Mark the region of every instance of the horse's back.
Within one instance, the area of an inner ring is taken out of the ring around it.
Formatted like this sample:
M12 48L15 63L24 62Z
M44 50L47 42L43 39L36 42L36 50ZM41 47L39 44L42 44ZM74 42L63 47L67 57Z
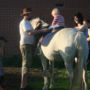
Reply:
M71 47L74 42L74 39L77 32L75 29L71 28L65 28L60 31L56 33L55 38L54 37L57 47L59 47L60 50L61 48L61 50L66 47Z
M55 55L58 56L55 54L61 54L62 58L68 57L66 56L70 54L67 53L71 53L71 57L72 55L71 59L74 55L76 50L75 44L76 46L75 42L76 43L75 39L78 31L73 28L65 28L55 33L52 37L52 34L51 37L47 38L47 35L45 38L42 45L41 46L42 51L43 53L48 59L53 60L55 59ZM48 41L49 38L50 40L46 46L46 42Z
M70 40L70 41L74 39L74 37L76 35L77 31L74 29L73 28L65 28L57 32L52 32L46 35L42 43L42 46L45 46L48 47L50 43L56 42L55 43L59 44L60 43L62 44L62 43L69 43L68 41ZM66 41L64 42L64 40ZM71 43L71 42L70 43Z

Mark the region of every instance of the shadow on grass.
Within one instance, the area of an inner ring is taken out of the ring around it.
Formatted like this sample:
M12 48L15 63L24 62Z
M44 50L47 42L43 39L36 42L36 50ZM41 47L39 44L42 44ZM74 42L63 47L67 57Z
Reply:
M7 68L8 67L4 68L6 73L5 76L5 90L20 90L20 76L21 78L20 73L20 68L13 68L11 67ZM56 74L55 72L56 76L55 81L55 88L53 89L48 89L51 90L70 90L68 89L69 87L69 79L66 71L64 70L66 69L60 69L62 70L58 69L60 70L55 70ZM29 86L33 88L33 90L42 90L43 85L43 81L42 72L40 69L31 69L31 72L30 70L28 81L29 79ZM90 83L90 71L88 71L89 79L89 85ZM90 89L90 86L89 87Z
M21 90L19 89L20 85L20 75L14 74L7 74L6 72L5 77L5 90Z
M20 90L20 68L11 68L13 67L7 68L8 67L4 68L6 73L5 76L5 90ZM31 69L31 72L29 74L29 79L28 77L29 82L29 86L33 88L33 90L42 90L43 84L43 80L42 71L39 69ZM48 89L51 90L68 90L66 89L67 87L67 79L66 75L64 70L63 69L61 73L61 71L56 73L59 74L55 76L57 77L55 81L56 83L55 88L53 89ZM65 75L63 75L64 73ZM62 75L59 75L60 74Z

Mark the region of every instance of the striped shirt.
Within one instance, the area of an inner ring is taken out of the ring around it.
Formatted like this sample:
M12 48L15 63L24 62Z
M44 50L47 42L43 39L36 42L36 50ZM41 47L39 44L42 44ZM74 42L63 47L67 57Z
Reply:
M51 26L55 26L53 25L57 26L56 25L60 27L61 26L65 26L64 19L64 17L63 16L59 14L59 15L54 16L54 18L52 22Z

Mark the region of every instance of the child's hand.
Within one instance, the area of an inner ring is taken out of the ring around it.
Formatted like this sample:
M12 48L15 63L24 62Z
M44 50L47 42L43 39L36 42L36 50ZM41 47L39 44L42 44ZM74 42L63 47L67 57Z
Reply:
M90 37L89 38L88 36L87 41L90 41Z
M33 33L31 32L27 33L30 35Z
M53 29L52 32L56 32L56 29Z

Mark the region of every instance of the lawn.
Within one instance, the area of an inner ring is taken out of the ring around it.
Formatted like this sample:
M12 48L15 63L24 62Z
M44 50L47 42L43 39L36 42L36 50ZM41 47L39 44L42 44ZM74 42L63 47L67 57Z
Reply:
M8 67L4 68L4 69L6 73L5 81L6 89L4 90L19 90L20 84L20 68L9 67L7 68ZM70 90L68 89L69 87L69 80L67 72L65 69L56 69L55 72L56 78L55 79L56 85L55 83L55 88L51 90ZM30 75L29 78L29 85L35 89L32 90L42 90L43 83L42 70L41 69L37 69L33 68L29 74ZM90 84L90 71L88 71L89 77L89 86ZM90 85L89 88L90 90Z
M3 58L3 62L5 74L5 87L6 89L4 90L20 90L20 76L21 72L20 74L21 69L20 71L21 63L21 58L22 57L18 56L14 55L16 56L5 57ZM43 85L43 81L42 70L40 59L38 57L34 57L32 64L32 68L30 69L29 76L29 85L35 89L32 90L42 90ZM56 74L55 83L55 88L52 90L69 90L69 81L68 74L64 66L64 63L62 62L58 63L60 62L56 62L55 65L55 76ZM89 90L90 88L90 67L88 64L88 74L89 78L88 76L89 82Z

